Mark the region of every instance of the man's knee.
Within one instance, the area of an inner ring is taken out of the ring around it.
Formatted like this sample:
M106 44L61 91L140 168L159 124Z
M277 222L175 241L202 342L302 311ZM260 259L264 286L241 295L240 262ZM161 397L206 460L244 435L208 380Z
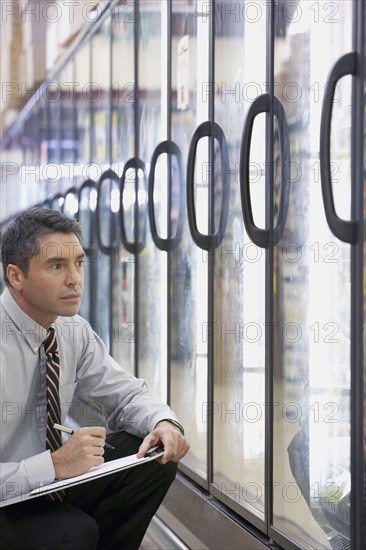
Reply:
M162 465L156 462L154 464L155 476L157 484L160 486L162 491L166 492L175 479L177 471L177 463L173 462L169 462L166 464Z

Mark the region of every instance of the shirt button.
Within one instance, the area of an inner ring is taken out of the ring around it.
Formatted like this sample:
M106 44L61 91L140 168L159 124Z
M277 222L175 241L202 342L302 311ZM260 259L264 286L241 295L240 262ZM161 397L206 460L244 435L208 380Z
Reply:
M38 350L38 347L34 346L36 347L33 348L35 352Z

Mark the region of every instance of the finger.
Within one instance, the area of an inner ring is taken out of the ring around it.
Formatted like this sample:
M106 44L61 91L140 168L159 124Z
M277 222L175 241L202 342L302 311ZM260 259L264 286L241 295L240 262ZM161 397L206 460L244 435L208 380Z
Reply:
M162 443L164 448L164 454L157 459L158 462L162 464L166 464L168 462L172 460L176 453L176 448L174 442L168 437L162 437L161 440Z
M104 449L105 441L102 439L98 439L94 437L90 443L92 448L96 452L103 454L104 453Z
M157 444L160 440L160 438L152 434L148 434L150 435L146 436L139 448L138 452L136 456L139 458L143 457L149 449Z
M166 447L165 446L167 452L161 457L157 460L161 463L164 464L169 461L177 462L186 455L189 449L189 445L184 438L180 436L179 439L174 438L167 442Z
M94 437L98 437L103 438L105 439L106 435L106 428L97 426L98 427L84 427L77 430L84 434L88 434Z
M137 458L141 458L141 457L145 456L146 452L154 445L152 443L146 442L144 441L139 448L137 455L136 454Z
M104 458L102 457L95 457L94 466L98 466L104 463Z
M103 456L105 451L104 448L105 447L94 447L94 452L93 450L94 456Z

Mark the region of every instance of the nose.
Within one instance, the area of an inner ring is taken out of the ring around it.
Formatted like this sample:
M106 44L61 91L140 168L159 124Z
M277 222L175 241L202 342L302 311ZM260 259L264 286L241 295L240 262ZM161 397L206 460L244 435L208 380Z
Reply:
M82 276L80 272L73 263L70 263L67 270L66 277L66 285L69 286L80 286L82 281Z

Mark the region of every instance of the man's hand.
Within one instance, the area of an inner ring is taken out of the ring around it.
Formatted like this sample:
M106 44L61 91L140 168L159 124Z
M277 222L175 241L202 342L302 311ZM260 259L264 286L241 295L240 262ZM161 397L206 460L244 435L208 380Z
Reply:
M160 457L156 459L159 463L164 464L170 461L177 462L186 455L190 447L190 445L182 434L178 427L168 421L165 420L158 423L153 431L145 437L139 448L137 455L138 458L142 458L149 449L161 443L164 447L164 454Z
M101 465L104 461L103 457L106 434L106 429L102 427L81 428L74 433L58 450L51 454L52 461L54 466L56 479L65 479L82 474L90 470L94 466Z

